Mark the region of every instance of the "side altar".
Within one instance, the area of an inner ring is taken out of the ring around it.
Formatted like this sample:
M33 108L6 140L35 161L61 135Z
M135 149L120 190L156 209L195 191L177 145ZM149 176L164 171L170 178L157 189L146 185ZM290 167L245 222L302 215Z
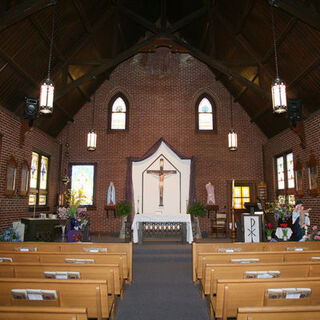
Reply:
M180 235L182 242L187 242L191 244L193 241L191 218L189 214L136 214L133 221L132 225L133 235L133 243L142 243L144 238L149 237L163 237L164 235L168 237L173 236Z

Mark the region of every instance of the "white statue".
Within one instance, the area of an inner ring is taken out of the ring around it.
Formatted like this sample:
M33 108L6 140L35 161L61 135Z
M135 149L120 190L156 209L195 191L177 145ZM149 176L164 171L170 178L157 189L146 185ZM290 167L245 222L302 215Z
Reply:
M210 205L215 205L215 198L214 187L212 183L210 182L209 181L206 185L207 195L207 204Z

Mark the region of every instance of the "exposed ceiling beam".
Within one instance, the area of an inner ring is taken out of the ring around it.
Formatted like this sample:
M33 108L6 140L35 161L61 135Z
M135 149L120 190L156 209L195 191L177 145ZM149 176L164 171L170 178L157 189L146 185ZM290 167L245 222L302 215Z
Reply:
M256 60L248 59L228 59L224 60L216 60L226 65L231 66L257 66L257 64Z
M53 5L52 1L46 0L25 0L20 4L15 6L11 9L4 13L0 19L0 32L28 16L36 12L49 6Z
M246 88L243 88L239 94L235 97L233 101L234 101L234 103L238 102L243 95L247 92L248 88L249 87L244 87ZM254 82L258 76L259 74L259 72L257 72L251 80L251 82Z
M277 48L279 49L281 45L291 31L295 25L297 21L297 18L294 17L290 19L290 20L286 26L282 31L277 40L276 41ZM272 44L262 59L262 62L263 64L267 62L267 61L274 52L274 48Z
M98 65L110 63L113 60L111 59L94 59L78 60L74 59L69 61L69 65Z
M247 18L251 12L255 4L256 0L245 0L244 3L243 7L244 7L241 17L235 29L235 33L236 35L240 33L241 33L247 19Z
M198 49L194 47L186 42L174 36L173 35L173 40L182 46L189 50L191 55L203 62L207 65L219 71L228 77L238 81L244 85L248 87L266 99L270 99L272 95L262 88L236 72L232 70L222 63L217 60L213 59Z
M34 79L20 66L5 52L0 48L0 56L6 61L7 61L10 66L26 80L29 82L31 86L37 90L41 89L40 88L40 84ZM58 105L56 105L60 112L62 112L70 121L74 121L72 117L62 108ZM14 110L20 110L23 105L23 103L22 103Z
M82 7L78 0L72 0L73 5L76 9L81 20L85 30L89 33L92 33L92 29L91 25L88 20L86 15L82 8Z
M138 43L126 50L119 54L113 59L112 59L110 63L105 64L95 67L90 71L67 85L56 93L55 97L55 101L59 100L66 94L77 87L86 82L91 80L95 77L105 72L109 69L114 67L128 59L137 53L141 48L154 41L158 35L154 35L149 38Z
M121 13L125 15L132 20L142 26L146 29L150 31L155 34L160 32L159 28L156 27L155 24L146 19L138 14L137 14L131 10L123 6L119 5L117 7Z
M276 0L276 4L275 5L280 8L291 14L292 16L296 17L310 26L314 28L319 31L320 31L320 14L307 7L300 2L296 0Z

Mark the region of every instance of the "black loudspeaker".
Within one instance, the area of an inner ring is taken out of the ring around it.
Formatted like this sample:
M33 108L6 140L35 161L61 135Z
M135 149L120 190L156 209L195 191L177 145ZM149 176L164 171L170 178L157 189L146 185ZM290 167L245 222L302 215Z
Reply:
M296 121L301 121L302 119L302 99L288 99L288 118L292 123L295 128L296 125Z
M25 119L34 120L38 119L37 118L38 110L38 99L28 98L26 96L25 101L23 116Z

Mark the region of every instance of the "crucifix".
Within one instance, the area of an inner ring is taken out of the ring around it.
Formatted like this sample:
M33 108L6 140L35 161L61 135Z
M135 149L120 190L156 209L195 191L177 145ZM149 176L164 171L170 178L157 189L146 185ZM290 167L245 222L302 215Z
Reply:
M149 174L153 174L159 176L160 181L159 182L159 189L160 201L159 206L163 206L163 193L164 177L169 175L172 174L176 174L176 170L164 170L164 160L162 157L160 160L160 170L147 170L148 175Z

